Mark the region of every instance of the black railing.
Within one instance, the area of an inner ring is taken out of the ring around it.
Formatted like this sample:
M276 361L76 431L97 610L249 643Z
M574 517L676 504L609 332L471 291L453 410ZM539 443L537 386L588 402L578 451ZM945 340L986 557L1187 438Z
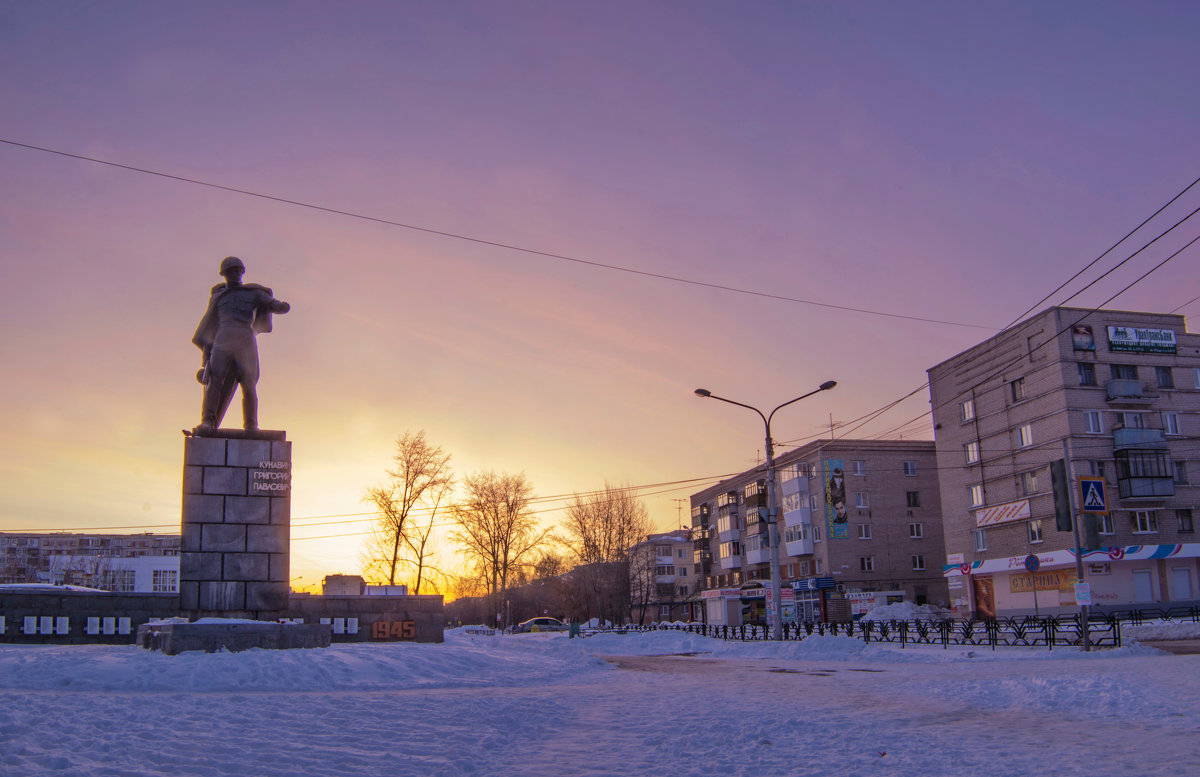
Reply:
M1000 647L1079 647L1083 645L1084 626L1079 615L1036 616L977 620L953 620L873 621L785 624L781 630L784 641L798 641L813 635L846 636L872 642L906 645L963 646L996 649ZM1086 625L1092 646L1102 648L1121 647L1121 623L1138 624L1154 620L1189 620L1200 623L1200 606L1182 608L1142 609L1091 615ZM730 641L760 641L769 639L769 629L760 625L663 624L647 626L626 626L599 630L620 633L666 630L680 631Z

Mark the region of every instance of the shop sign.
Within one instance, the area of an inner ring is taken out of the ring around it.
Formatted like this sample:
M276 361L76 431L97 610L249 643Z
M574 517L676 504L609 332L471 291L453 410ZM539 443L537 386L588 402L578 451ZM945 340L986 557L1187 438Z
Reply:
M1031 515L1030 501L1026 499L988 507L976 511L975 516L977 527L983 527L1028 519Z
M1070 591L1076 580L1075 570L1065 569L1041 570L1032 574L1015 574L1010 577L1010 593L1031 593L1036 580L1037 591L1060 590Z

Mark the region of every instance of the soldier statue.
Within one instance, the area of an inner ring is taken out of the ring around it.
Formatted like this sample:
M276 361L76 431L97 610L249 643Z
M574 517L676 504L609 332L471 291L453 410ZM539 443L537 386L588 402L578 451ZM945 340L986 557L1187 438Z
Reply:
M219 271L226 281L213 287L207 308L191 341L202 350L202 367L196 378L204 387L201 422L191 433L200 436L210 434L218 428L230 403L235 387L241 386L243 408L243 428L251 433L258 430L256 385L260 374L255 334L272 331L272 313L288 313L290 305L274 298L271 289L258 284L243 284L241 280L246 268L239 258L230 256L222 260Z

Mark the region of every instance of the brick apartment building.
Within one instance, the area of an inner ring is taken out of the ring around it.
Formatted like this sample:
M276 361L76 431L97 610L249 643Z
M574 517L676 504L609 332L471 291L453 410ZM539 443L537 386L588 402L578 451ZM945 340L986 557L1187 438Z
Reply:
M646 540L630 548L628 554L629 562L631 615L634 622L644 624L656 621L689 621L693 620L689 597L696 591L697 579L692 572L692 552L691 531L684 529L665 533L649 535Z
M989 616L1075 609L1076 560L1073 532L1056 530L1050 463L1070 456L1070 479L1079 508L1079 478L1099 478L1104 483L1108 512L1079 522L1086 545L1098 548L1083 555L1084 569L1094 605L1120 607L1196 603L1198 574L1195 517L1200 480L1200 335L1187 333L1184 318L1178 315L1055 307L1047 309L928 370L929 376L947 554L945 570L956 612ZM1025 571L1024 560L1032 554L1040 560L1036 575Z
M945 549L942 536L941 503L933 442L924 441L847 440L817 441L777 456L777 467L782 592L784 621L814 622L849 619L875 605L905 600L919 604L948 602L947 585L940 568ZM691 496L693 575L700 589L692 594L694 619L717 625L766 622L768 606L770 549L765 544L767 525L765 466L755 467Z
M0 533L0 584L72 584L123 593L176 593L178 589L180 534L141 534L135 535L76 533Z

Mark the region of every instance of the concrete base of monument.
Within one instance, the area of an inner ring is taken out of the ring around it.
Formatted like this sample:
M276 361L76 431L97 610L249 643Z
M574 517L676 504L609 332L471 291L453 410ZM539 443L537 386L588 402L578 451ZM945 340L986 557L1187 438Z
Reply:
M172 655L189 651L200 651L211 653L220 651L237 652L256 648L272 649L322 648L331 645L332 629L329 624L278 623L212 618L207 618L188 623L181 619L143 624L137 628L137 644L142 647Z

